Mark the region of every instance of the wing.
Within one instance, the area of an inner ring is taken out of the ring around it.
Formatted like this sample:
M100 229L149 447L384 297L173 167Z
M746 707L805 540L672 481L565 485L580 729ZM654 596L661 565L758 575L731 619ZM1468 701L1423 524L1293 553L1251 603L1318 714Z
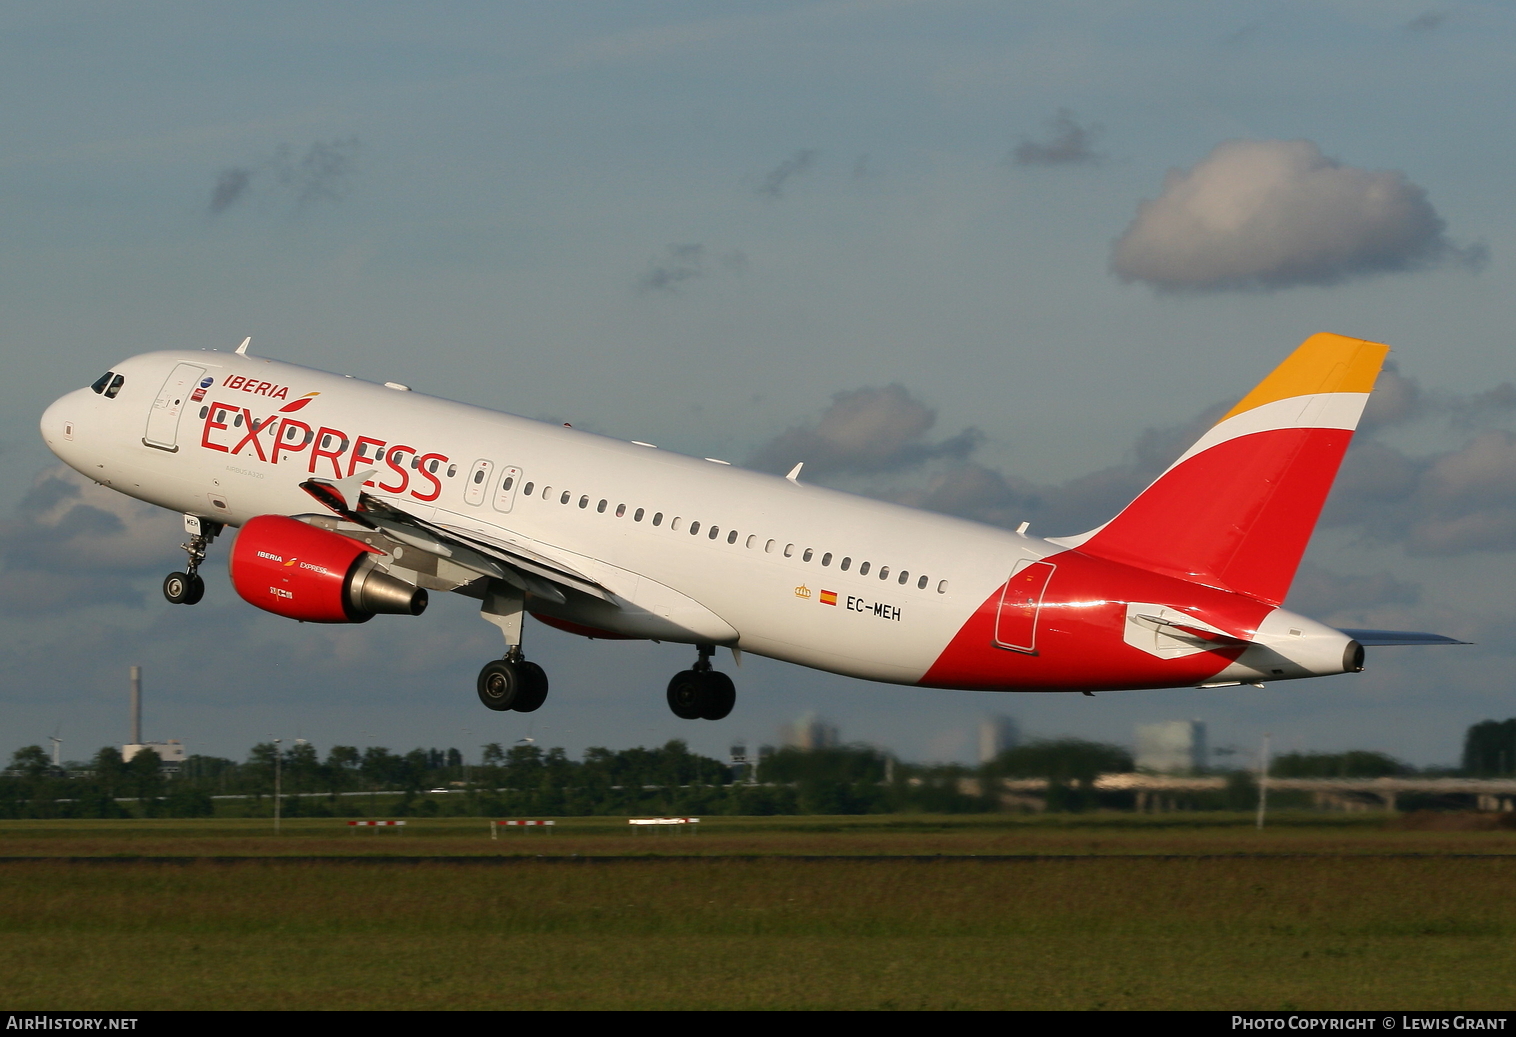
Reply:
M560 561L518 544L423 519L364 491L361 484L376 473L370 470L340 481L311 479L301 483L301 488L334 513L365 528L379 530L403 544L445 558L469 570L504 581L537 596L561 604L566 601L565 588L610 602L613 595L597 582Z

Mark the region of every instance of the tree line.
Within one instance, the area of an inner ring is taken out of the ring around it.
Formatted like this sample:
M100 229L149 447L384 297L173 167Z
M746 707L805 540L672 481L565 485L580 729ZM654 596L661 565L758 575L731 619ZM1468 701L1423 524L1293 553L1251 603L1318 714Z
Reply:
M844 814L1005 810L1002 778L1045 778L1044 806L1051 812L1130 807L1130 794L1102 793L1094 787L1097 775L1134 771L1132 755L1120 746L1068 738L1036 741L1007 750L982 766L903 764L875 747L851 746L812 750L764 748L754 774L739 774L722 761L694 753L679 739L657 748L589 748L575 761L561 748L543 749L533 744L485 744L477 764L467 764L459 749L415 749L402 755L383 747L333 746L324 757L303 739L289 746L257 743L243 761L195 754L172 773L148 750L125 762L116 747L103 747L86 763L55 767L39 745L20 748L0 778L0 818L254 815L271 813L277 773L284 816L367 816L372 815L575 816L647 814ZM1415 769L1383 753L1359 750L1340 753L1288 753L1272 759L1269 772L1276 777L1373 777L1413 773ZM1462 773L1489 778L1516 774L1516 720L1480 722L1466 732ZM1248 809L1257 796L1250 773L1234 771L1224 794L1196 798L1196 807Z

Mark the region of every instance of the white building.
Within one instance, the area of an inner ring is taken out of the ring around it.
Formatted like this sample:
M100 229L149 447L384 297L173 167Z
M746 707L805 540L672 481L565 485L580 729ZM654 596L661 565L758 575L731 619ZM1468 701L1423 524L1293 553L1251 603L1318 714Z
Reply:
M978 726L978 757L980 763L990 763L1002 753L1019 745L1020 739L1019 725L1014 719L1003 716L988 716L981 720Z
M819 717L813 712L806 712L792 724L784 725L781 731L782 740L786 746L809 750L831 748L840 745L839 731L835 725Z
M173 739L166 742L149 742L122 745L122 757L125 762L130 762L140 751L153 751L159 756L161 764L176 768L184 763L186 756L185 749L180 741Z
M1140 724L1136 726L1137 770L1161 773L1191 773L1204 770L1208 763L1205 724L1198 720Z

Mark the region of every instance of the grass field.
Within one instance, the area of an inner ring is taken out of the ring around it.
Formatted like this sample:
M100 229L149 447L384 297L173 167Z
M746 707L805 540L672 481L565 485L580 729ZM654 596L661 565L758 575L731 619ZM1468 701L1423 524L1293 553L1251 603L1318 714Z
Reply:
M565 819L554 835L516 833L492 842L480 821L415 821L403 832L350 834L340 821L298 821L275 837L267 821L0 822L0 1002L10 1009L351 1008L1222 1008L1508 1009L1516 1002L1516 831L1417 830L1368 819L1285 818L1260 834L1241 816L1032 818L980 817L709 819L700 835L632 834L613 819Z

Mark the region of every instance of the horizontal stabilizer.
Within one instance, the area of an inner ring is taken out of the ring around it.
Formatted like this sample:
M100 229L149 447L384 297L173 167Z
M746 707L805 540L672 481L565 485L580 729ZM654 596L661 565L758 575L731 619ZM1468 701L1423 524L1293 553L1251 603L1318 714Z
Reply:
M1447 636L1429 633L1362 629L1341 629L1341 632L1366 647L1414 645L1456 645L1473 644Z
M1207 648L1220 648L1241 647L1250 644L1249 640L1225 633L1191 624L1178 623L1159 617L1147 615L1138 615L1131 617L1140 624L1170 636L1188 640Z

